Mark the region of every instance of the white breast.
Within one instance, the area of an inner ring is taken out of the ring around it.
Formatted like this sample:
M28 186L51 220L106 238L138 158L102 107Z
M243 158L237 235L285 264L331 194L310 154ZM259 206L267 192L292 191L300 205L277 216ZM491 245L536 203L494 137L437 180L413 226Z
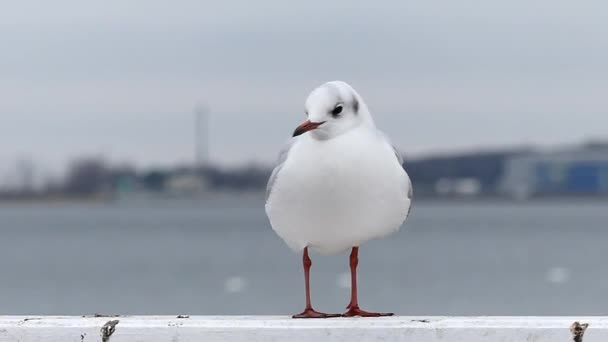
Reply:
M411 203L408 194L410 183L407 175L398 161L391 146L375 131L356 129L333 139L321 141L304 136L295 143L277 176L266 205L266 210L273 228L286 242L293 249L300 250L308 246L324 254L330 254L340 252L374 238L378 238L397 231L406 218Z

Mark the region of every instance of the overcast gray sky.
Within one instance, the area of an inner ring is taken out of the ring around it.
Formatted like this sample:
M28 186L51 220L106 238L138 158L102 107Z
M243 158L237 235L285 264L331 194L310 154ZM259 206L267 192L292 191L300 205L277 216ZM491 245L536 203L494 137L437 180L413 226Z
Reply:
M201 101L212 109L211 159L224 164L240 164L254 160L272 161L296 125L304 119L303 104L308 92L323 81L342 79L352 84L367 101L379 125L405 154L508 145L572 142L589 137L608 137L608 2L560 0L458 1L304 1L109 1L5 1L0 12L0 163L5 166L24 156L48 167L60 165L77 155L103 154L113 161L133 160L138 166L163 165L192 160L192 109Z

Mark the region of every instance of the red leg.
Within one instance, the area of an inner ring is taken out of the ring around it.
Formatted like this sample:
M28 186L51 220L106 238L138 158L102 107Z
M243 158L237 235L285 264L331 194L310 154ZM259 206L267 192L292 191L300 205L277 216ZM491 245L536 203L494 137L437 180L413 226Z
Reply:
M364 311L359 308L357 288L357 277L358 255L359 247L353 247L350 257L351 283L351 301L347 307L347 311L341 316L348 317L358 316L367 317L392 316L394 313L382 313L370 312Z
M337 317L342 316L339 314L329 314L318 312L312 308L311 301L309 276L310 270L312 263L309 257L308 252L308 247L305 247L303 254L303 262L305 279L306 299L306 308L302 313L291 316L294 318L322 318Z

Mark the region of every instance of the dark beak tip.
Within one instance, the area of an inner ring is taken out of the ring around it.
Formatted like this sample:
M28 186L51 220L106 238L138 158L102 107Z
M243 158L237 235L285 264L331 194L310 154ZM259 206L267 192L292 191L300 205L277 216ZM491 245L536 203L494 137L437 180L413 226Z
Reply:
M296 137L301 135L308 131L309 130L301 127L297 127L294 131L292 137Z

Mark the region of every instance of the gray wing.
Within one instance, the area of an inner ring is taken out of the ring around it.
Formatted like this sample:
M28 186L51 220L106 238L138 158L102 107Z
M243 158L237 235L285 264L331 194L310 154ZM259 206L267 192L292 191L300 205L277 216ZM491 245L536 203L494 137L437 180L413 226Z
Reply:
M414 194L413 193L413 186L411 180L411 179L408 174L408 176L407 176L409 184L407 196L410 201L410 207L408 208L408 212L405 218L409 217L409 216L411 212ZM406 176L407 175L407 171L405 170L403 157L393 145L391 145L396 156L399 162L399 163L406 172Z
M403 157L395 147L395 146L391 144L389 139L381 132L380 133L384 139L392 148L399 163L407 174L407 171L405 170ZM410 201L410 205L406 218L409 217L410 213L411 213L412 205L414 197L413 190L413 186L408 174L408 180L409 184L407 196Z
M266 201L267 201L277 178L277 176L287 158L289 151L293 145L296 139L290 139L286 146L279 152L278 162L277 166L273 169L266 188Z

